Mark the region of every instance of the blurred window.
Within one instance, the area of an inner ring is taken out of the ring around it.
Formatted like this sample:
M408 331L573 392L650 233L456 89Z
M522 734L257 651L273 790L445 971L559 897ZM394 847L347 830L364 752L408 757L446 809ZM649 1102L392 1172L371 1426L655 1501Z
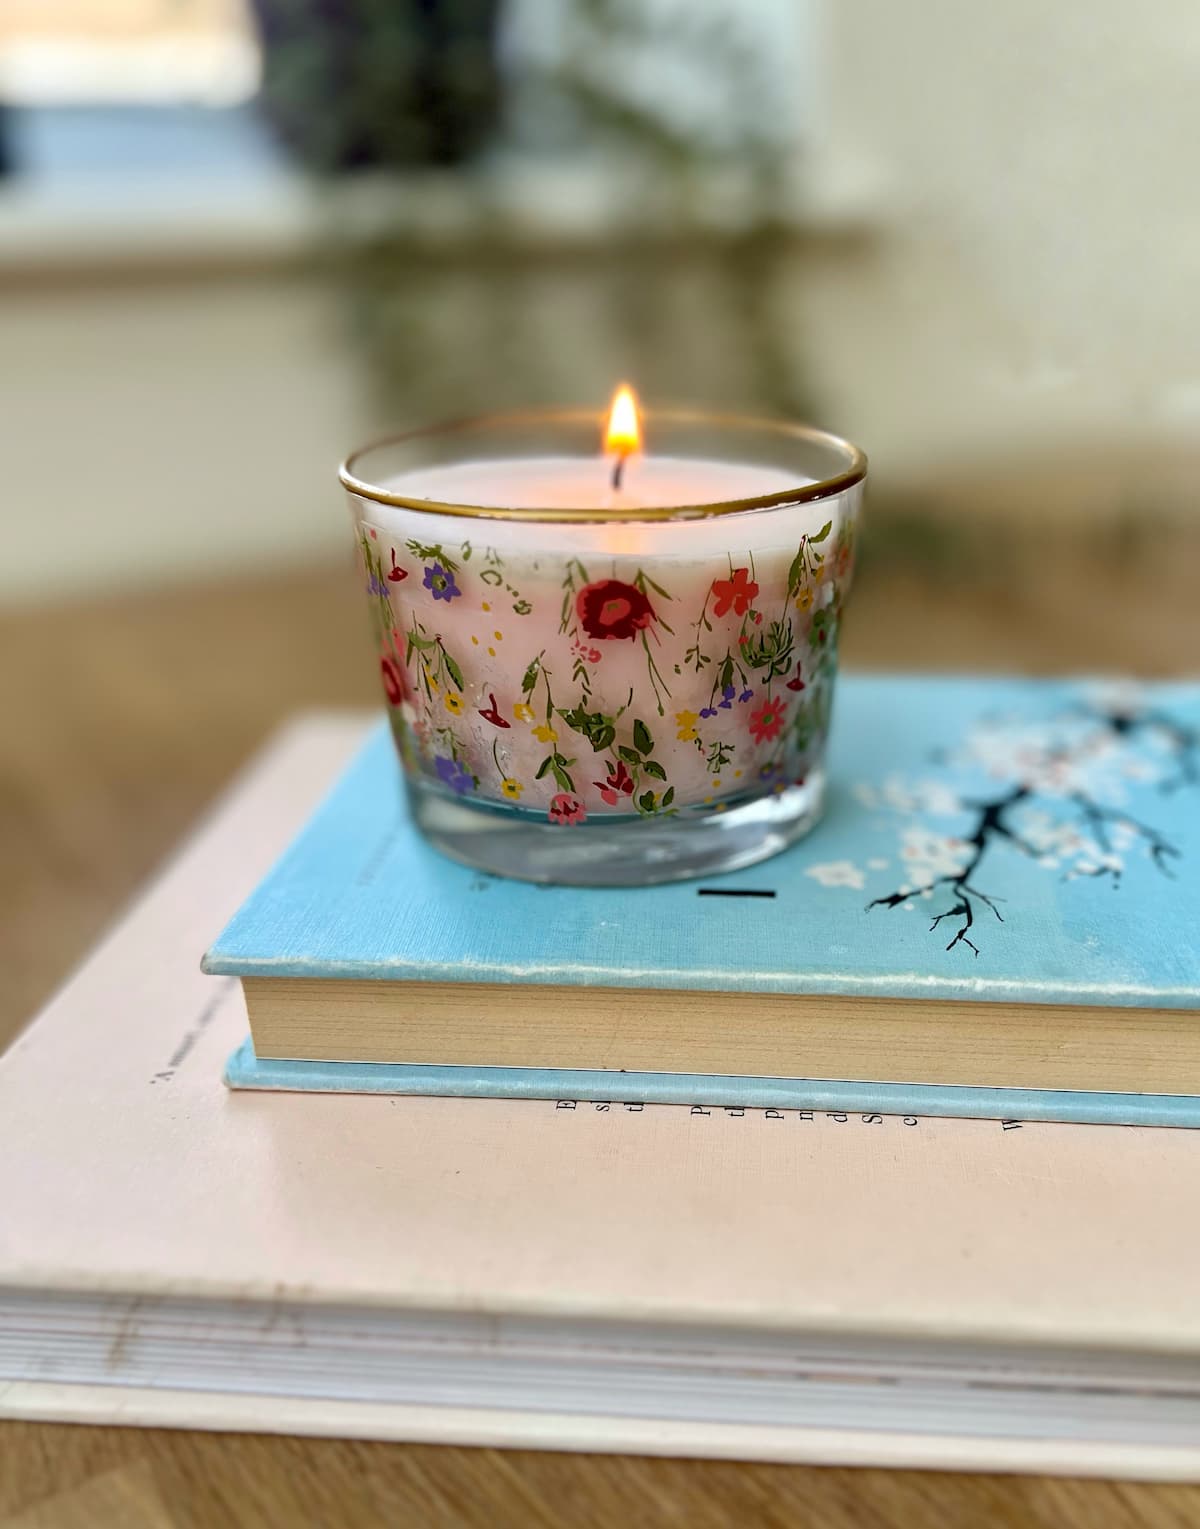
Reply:
M219 184L276 173L283 160L252 104L261 80L261 51L247 0L0 0L0 169L23 189L61 205L90 204L128 192L148 180L165 187L177 175L193 185L200 176Z
M257 90L260 74L259 49L245 0L96 0L5 0L0 9L0 99L17 106L178 103L228 105L247 100Z

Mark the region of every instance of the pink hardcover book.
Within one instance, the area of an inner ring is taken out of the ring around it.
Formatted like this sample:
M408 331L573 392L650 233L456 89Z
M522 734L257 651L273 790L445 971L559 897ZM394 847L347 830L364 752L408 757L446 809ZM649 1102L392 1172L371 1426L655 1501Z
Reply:
M227 1091L221 1069L247 1024L237 981L202 976L199 953L282 850L364 735L358 720L317 718L292 726L233 789L130 913L0 1063L0 1415L743 1458L1200 1477L1200 1132L749 1108Z

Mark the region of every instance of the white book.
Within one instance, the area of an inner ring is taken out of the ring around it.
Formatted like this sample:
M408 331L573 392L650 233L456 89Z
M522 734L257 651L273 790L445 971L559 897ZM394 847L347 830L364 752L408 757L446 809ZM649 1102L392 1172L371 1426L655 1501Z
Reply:
M120 925L0 1062L0 1415L473 1443L808 1461L1200 1477L1200 1132L669 1106L226 1091L220 1075L247 1026L238 982L202 976L198 957L294 832L364 734L359 721L319 717L292 726L229 795Z

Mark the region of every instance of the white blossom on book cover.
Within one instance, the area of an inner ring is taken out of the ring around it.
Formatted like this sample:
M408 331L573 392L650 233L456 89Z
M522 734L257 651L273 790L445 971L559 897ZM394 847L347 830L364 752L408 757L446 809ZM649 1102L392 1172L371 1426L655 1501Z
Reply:
M805 873L826 888L879 891L866 902L866 911L926 911L931 930L950 934L945 950L978 952L986 927L1011 920L1005 901L989 884L989 870L999 854L1018 854L1043 873L1069 883L1080 878L1102 879L1118 890L1133 857L1142 857L1163 877L1177 876L1182 855L1169 830L1155 825L1163 803L1180 791L1200 786L1200 731L1164 710L1135 685L1084 686L1073 703L1044 717L997 715L980 717L959 742L930 757L930 773L917 779L896 775L852 788L857 804L882 820L895 842L890 853L858 862L847 859L810 865Z

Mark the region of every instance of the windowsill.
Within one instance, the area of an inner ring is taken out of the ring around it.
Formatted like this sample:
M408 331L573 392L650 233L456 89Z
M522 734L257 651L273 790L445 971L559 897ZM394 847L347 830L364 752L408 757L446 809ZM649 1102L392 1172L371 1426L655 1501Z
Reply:
M0 186L0 272L34 278L253 266L279 267L303 262L332 247L394 237L416 252L468 253L482 243L537 252L555 248L600 249L619 242L722 241L762 225L762 214L743 179L720 173L699 174L684 184L630 165L542 163L517 159L499 159L473 171L363 175L338 183L321 184L289 170L266 167L226 174L212 169L175 178L160 172L96 173L85 176L18 176ZM859 184L811 177L771 214L771 228L781 237L852 237L870 232L880 221L879 197Z

